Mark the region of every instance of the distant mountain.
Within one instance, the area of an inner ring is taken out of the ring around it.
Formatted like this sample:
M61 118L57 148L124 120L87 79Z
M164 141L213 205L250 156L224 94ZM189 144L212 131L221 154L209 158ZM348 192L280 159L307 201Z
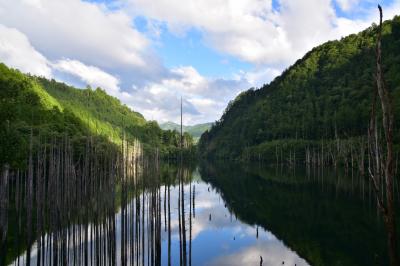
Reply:
M208 123L198 124L191 126L189 126L183 125L182 130L183 128L183 132L187 132L191 135L192 135L195 140L198 140L203 133L207 130L210 129L213 123ZM180 125L176 123L172 122L166 122L161 124L160 123L160 128L164 130L175 130L180 131Z

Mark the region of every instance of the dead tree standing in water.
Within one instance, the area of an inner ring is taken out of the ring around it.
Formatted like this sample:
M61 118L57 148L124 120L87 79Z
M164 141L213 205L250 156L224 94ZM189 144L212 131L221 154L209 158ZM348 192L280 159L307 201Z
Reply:
M376 47L376 65L377 69L376 76L376 90L375 88L371 114L370 125L368 134L369 140L369 152L370 157L369 172L377 200L378 206L382 214L388 237L388 247L389 251L390 265L395 266L399 265L396 242L395 214L394 197L393 193L394 171L393 141L394 117L390 93L385 85L382 69L381 39L382 37L382 7L378 6L380 14L380 22L378 30L378 35ZM376 100L379 95L382 111L382 124L386 141L382 143L379 138L377 126ZM385 192L383 187L384 181L386 185ZM384 196L386 194L386 200Z
M6 239L8 228L8 188L9 172L9 168L10 168L9 164L4 164L2 168L2 170L0 182L0 253L5 255L4 256L0 256L0 265L6 264L5 263L6 245Z

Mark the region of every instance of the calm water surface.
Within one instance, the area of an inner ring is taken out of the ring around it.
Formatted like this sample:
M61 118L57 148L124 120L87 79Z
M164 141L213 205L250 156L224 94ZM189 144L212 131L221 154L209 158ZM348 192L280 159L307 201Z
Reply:
M133 181L116 184L116 188L92 199L95 211L90 214L76 213L70 214L77 217L55 232L48 229L46 233L27 250L23 240L23 232L17 233L18 226L10 225L7 262L14 265L26 265L28 260L31 265L49 264L137 265L147 264L178 265L306 265L386 265L386 244L382 223L376 210L369 182L350 173L337 173L332 170L290 169L283 167L268 167L261 165L250 165L242 166L224 163L212 164L203 164L197 166L180 167L165 164L154 170L146 170ZM100 200L113 198L114 204L109 205L109 200Z

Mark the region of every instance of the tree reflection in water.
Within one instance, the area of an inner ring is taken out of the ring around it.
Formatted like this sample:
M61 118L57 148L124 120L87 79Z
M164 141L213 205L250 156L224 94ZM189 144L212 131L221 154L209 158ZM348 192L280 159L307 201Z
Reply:
M24 197L16 198L18 186L15 181L12 187L14 197L10 207L10 226L7 237L7 262L17 265L31 264L36 265L59 264L131 265L259 265L261 256L264 265L309 265L373 265L376 259L385 260L385 245L384 234L371 197L368 183L356 177L349 178L327 172L309 173L298 168L296 172L249 165L243 167L223 163L214 165L204 164L200 167L165 164L154 166L142 165L134 172L128 173L114 183L92 180L89 187L91 192L86 194L74 190L68 195L52 194L56 200L43 211L35 204L37 213L44 214L39 218L35 214L33 219L42 219L47 222L32 222L32 234L37 236L32 244L28 246L26 240L26 208L21 207L25 202Z

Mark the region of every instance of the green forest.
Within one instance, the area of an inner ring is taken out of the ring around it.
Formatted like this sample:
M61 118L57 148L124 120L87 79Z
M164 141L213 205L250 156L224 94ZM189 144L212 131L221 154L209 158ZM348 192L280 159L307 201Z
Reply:
M319 149L321 154L325 151L327 157L340 151L342 158L347 159L365 152L373 92L376 85L374 75L376 71L376 57L375 48L377 37L378 26L374 24L360 33L351 35L336 41L330 41L313 49L270 83L258 89L252 88L242 93L230 102L220 120L215 123L210 130L202 135L198 148L203 157L250 160L281 161L282 157L292 162L308 160L308 151ZM395 116L395 151L399 152L400 88L400 17L396 16L392 20L384 21L382 37L383 70L386 84L392 96Z
M8 68L5 64L0 64L0 119L1 123L0 132L0 165L8 164L13 168L18 168L26 161L29 150L30 137L32 132L33 143L50 141L54 137L69 136L78 154L80 149L85 143L87 138L95 139L98 147L106 146L114 146L116 150L123 140L131 142L136 139L141 143L145 154L150 155L157 154L162 157L177 158L180 150L180 133L173 130L161 130L156 121L146 121L143 116L124 105L117 98L107 95L102 88L93 89L89 87L85 89L78 89L56 81L24 74L16 70ZM191 156L194 152L193 138L186 132L183 136L183 143L185 156Z

